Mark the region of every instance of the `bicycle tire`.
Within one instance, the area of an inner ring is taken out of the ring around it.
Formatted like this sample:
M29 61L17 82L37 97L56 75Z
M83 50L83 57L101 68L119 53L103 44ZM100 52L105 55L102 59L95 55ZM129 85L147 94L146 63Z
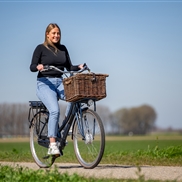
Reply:
M48 121L49 113L45 111L41 111L34 115L31 125L30 132L30 147L33 158L37 165L42 168L47 168L51 166L54 162L55 161L55 157L53 156L48 156L47 153L49 144L49 140L47 137L47 133ZM44 125L44 129L43 127Z
M102 121L98 114L94 111L90 109L88 109L82 112L82 120L76 121L76 122L73 129L73 137L74 151L77 159L82 166L87 169L91 169L97 166L100 162L103 156L104 151L105 147L105 133ZM82 124L83 125L79 126L81 122Z

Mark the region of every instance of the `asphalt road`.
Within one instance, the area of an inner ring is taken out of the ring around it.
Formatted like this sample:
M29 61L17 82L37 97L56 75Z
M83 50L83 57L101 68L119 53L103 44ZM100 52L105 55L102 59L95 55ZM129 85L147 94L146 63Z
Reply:
M92 169L85 169L78 164L68 163L55 163L51 168L53 169L55 164L57 166L60 173L65 173L66 171L69 175L70 174L76 173L82 176L89 177L102 178L106 178L127 179L138 179L140 175L144 175L144 176L146 180L150 179L161 180L173 180L180 181L182 182L182 167L154 166L141 166L140 169L141 169L140 173L138 168L134 166L116 165L109 165L111 164L105 165L98 165L96 168ZM27 167L31 169L37 170L41 169L34 163L26 163L22 162L18 163L8 162L0 162L2 166L3 165L9 165L13 167L18 166Z

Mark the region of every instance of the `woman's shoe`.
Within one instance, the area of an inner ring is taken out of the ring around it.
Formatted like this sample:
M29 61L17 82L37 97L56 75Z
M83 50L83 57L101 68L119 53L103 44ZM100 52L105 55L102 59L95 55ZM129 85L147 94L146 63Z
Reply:
M57 144L58 143L51 143L48 150L48 155L53 155L60 156L60 152L58 147Z

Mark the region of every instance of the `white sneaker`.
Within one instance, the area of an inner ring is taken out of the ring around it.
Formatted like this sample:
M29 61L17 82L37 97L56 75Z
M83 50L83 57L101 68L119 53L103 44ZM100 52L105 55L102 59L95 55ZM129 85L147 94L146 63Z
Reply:
M48 150L48 155L53 155L60 156L60 152L58 148L57 143L51 143Z

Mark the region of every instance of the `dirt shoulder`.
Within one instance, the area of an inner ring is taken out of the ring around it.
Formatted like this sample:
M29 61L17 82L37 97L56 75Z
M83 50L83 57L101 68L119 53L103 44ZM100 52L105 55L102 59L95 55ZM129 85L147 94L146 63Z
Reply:
M144 175L144 176L146 180L150 179L157 180L171 180L182 181L182 167L178 167L158 166L141 166L141 169L140 174L138 168L134 166L114 165L109 165L111 164L105 165L100 165L93 169L85 169L80 166L80 165L72 163L55 163L50 169L54 169L55 164L57 166L60 173L64 173L67 172L68 174L72 174L76 173L82 176L89 177L102 178L106 178L127 179L138 179L140 175ZM13 167L19 166L26 167L30 168L31 169L37 170L41 169L34 163L20 162L21 163L5 162L0 162L1 165L9 165Z

